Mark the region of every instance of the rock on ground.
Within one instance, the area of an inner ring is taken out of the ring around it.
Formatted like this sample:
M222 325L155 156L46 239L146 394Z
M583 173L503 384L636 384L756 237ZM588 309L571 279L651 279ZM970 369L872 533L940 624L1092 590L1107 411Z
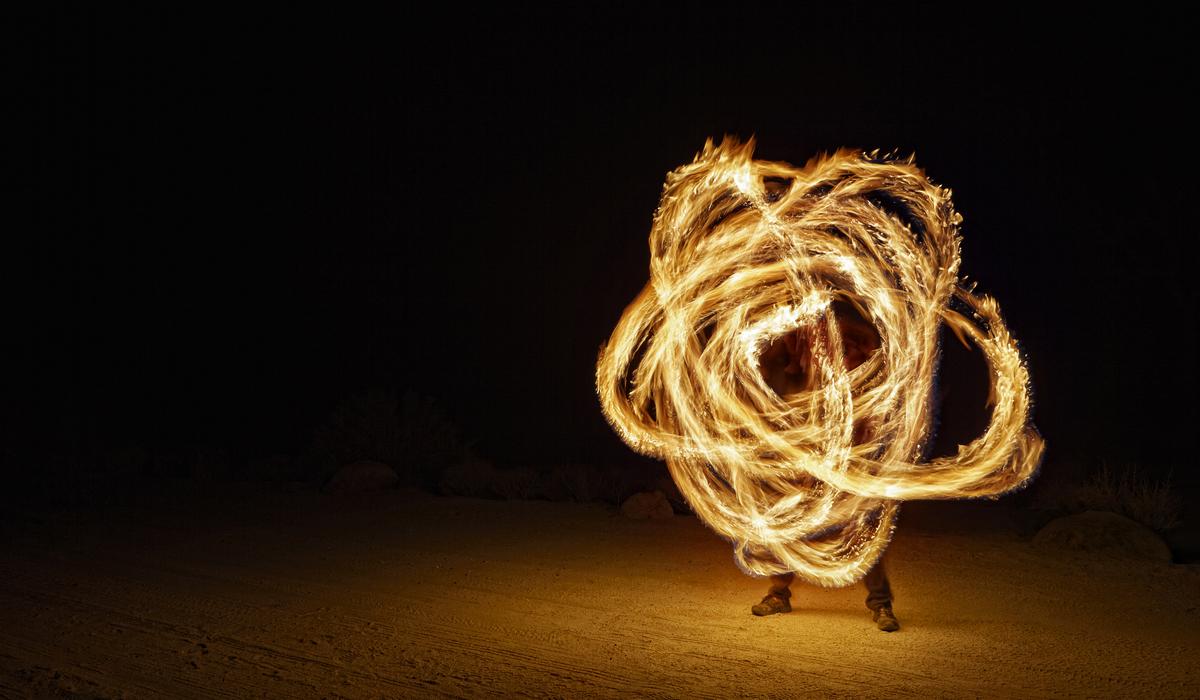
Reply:
M1170 549L1153 531L1126 517L1115 513L1100 511L1087 511L1080 514L1062 517L1051 521L1038 532L1034 539L1035 544L1043 546L1168 562L1172 559Z

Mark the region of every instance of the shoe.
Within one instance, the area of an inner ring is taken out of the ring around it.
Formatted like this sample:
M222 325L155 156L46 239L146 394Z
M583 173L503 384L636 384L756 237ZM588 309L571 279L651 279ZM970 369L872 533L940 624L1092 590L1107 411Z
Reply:
M792 609L788 597L774 593L770 593L761 600L762 601L752 607L752 613L757 616L764 616L774 614L791 612Z
M873 619L876 623L879 630L887 632L895 631L899 629L899 623L894 614L890 606L882 606L874 611L873 615Z

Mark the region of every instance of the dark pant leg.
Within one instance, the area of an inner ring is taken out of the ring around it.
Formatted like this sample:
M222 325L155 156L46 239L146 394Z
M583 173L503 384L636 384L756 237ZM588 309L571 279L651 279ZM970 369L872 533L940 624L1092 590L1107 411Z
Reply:
M872 569L868 571L863 580L868 592L866 604L869 609L874 611L883 606L891 606L893 598L892 593L885 569L882 556Z
M790 599L791 593L789 587L796 576L792 571L784 574L774 574L770 576L771 584L769 593L779 595L786 599Z

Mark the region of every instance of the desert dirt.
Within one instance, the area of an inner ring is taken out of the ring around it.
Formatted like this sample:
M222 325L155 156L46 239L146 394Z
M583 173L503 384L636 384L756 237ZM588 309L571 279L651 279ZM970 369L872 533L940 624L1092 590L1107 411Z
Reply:
M735 568L730 545L690 517L635 522L608 505L441 498L410 490L346 496L246 487L161 495L138 504L81 511L5 512L0 524L0 695L18 697L241 698L386 697L1200 697L1200 575L1195 566L1141 563L1036 549L1027 539L1008 531L938 532L906 522L904 511L887 558L901 630L890 635L874 629L860 585L829 590L796 583L791 614L760 618L749 613L767 586Z

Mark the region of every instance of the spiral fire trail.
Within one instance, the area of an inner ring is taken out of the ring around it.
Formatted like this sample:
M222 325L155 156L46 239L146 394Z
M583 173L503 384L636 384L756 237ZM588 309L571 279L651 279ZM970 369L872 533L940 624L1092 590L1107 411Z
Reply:
M719 147L708 141L693 162L669 173L650 234L650 281L624 313L597 361L597 387L603 411L623 440L638 452L666 460L671 475L701 520L735 544L735 560L745 572L761 575L794 571L805 580L827 586L851 584L863 576L887 548L901 500L995 497L1022 487L1036 472L1045 445L1030 421L1029 373L994 301L959 284L959 222L947 189L933 184L913 162L844 150L812 160L802 168L752 159L754 141L742 144L727 138ZM980 348L990 370L992 419L983 433L952 457L922 460L930 438L933 387L939 354L938 329L943 321L961 339ZM759 359L772 342L798 330L811 340L810 388L780 396L764 379ZM846 369L840 332L831 307L836 301L851 304L877 331L881 346L860 365ZM950 308L954 302L972 318Z

